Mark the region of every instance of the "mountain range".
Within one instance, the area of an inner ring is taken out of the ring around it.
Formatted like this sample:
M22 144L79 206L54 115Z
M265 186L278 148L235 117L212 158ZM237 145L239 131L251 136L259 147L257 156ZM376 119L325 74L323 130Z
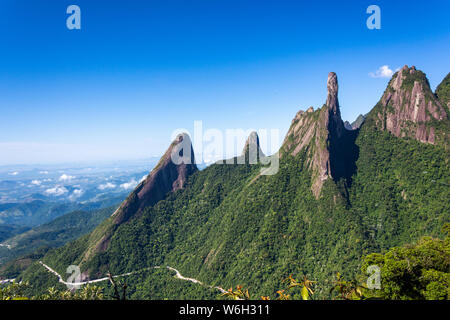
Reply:
M318 281L317 297L328 298L330 282L336 271L352 278L359 270L362 256L414 241L424 235L439 236L439 229L450 220L449 190L450 86L449 74L433 93L424 73L414 67L405 66L394 74L380 100L368 114L361 116L351 125L342 121L338 96L338 76L332 72L327 77L327 95L324 105L316 109L312 108L296 113L279 152L279 172L274 175L261 175L262 163L253 164L249 150L258 150L257 161L267 156L260 151L259 138L255 132L251 134L240 157L246 158L244 163L225 164L216 163L202 170L197 169L189 135L179 135L172 143L157 165L126 199L115 212L90 233L60 248L48 251L42 260L63 275L68 265L79 264L84 280L103 276L108 272L120 274L162 265L172 266L184 274L209 284L229 288L239 284L250 288L258 295L273 293L290 274L303 275ZM169 284L159 270L150 270L127 280L133 298L156 298L162 286ZM37 261L17 277L34 283L36 292L58 282ZM197 289L167 290L167 298L211 298L210 291L203 296ZM190 147L183 163L175 164L170 155L186 151L186 142Z

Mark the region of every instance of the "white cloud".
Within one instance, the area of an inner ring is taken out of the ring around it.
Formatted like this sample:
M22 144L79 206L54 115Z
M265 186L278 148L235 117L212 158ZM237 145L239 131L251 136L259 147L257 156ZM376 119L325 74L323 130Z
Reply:
M16 171L14 172L9 173L9 175L15 176L19 174L20 173Z
M130 182L121 184L120 187L126 190L134 188L138 183L135 179L132 179Z
M140 183L146 179L147 177L147 175L144 175L139 182Z
M82 189L75 189L69 197L69 199L73 201L74 200L80 197L84 192Z
M392 76L394 72L390 69L388 65L383 65L374 73L375 72L370 72L369 75L370 77L375 78L388 78Z
M49 172L47 171L41 171L38 173L43 174L49 174Z
M47 195L60 196L68 192L68 190L64 187L58 186L54 186L56 187L45 190L45 193L49 194Z
M65 175L67 174L62 174L59 179L59 181L69 181L75 178L75 176Z
M42 182L39 180L32 180L31 184L34 185L38 186L41 185Z
M98 186L98 189L103 190L107 189L111 189L116 188L116 185L112 183L108 182L106 184L102 184Z

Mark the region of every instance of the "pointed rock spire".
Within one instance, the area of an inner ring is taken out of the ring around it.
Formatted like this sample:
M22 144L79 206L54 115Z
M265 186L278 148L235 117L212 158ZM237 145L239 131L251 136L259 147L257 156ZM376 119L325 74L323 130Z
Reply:
M332 114L340 117L340 112L338 98L338 84L337 77L336 73L332 72L331 71L328 75L327 84L327 101L326 103L329 109Z
M250 164L254 164L258 163L259 159L265 156L260 146L259 136L258 135L256 131L253 131L249 136L244 146L241 156L246 158Z
M307 156L306 162L309 168L312 172L312 184L311 188L316 198L318 198L325 180L331 177L332 172L332 167L330 157L330 150L338 145L341 138L345 133L344 123L341 118L340 109L338 99L338 82L336 73L330 72L327 79L327 95L326 104L320 109L309 108L307 112L299 111L293 120L287 135L283 143L282 152L295 156L302 150L306 150Z
M327 89L328 91L327 96L327 100L326 104L328 108L329 114L329 118L327 119L328 123L328 128L332 135L336 135L338 138L342 136L344 131L344 124L341 118L340 108L338 100L338 82L336 73L330 72L328 76L327 83Z
M117 226L125 223L133 217L140 215L146 207L151 206L155 204L166 197L168 193L175 191L184 187L188 177L198 170L195 163L194 154L190 137L183 133L176 137L153 170L149 174L130 194L127 198L113 214L103 227L101 233L92 233L90 241L92 243L85 252L84 260L87 260L93 253L104 251L108 248L111 238Z
M154 169L149 174L135 189L116 211L113 215L115 223L119 224L124 222L137 213L141 211L146 207L154 204L165 197L167 193L175 191L184 187L188 177L197 170L195 162L191 139L187 134L184 133L177 136L171 144Z

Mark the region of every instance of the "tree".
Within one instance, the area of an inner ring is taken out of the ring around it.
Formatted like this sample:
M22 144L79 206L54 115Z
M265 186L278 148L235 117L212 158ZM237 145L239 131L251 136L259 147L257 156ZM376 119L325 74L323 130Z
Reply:
M26 282L16 283L15 281L10 284L4 287L0 287L0 300L21 300L28 299L24 294L24 290L28 284Z
M366 287L359 285L357 280L346 281L341 275L341 274L337 272L336 279L334 282L334 286L331 288L330 293L337 291L339 295L335 298L346 300L361 300L366 298L363 294L363 291Z
M381 273L381 290L365 290L366 295L383 299L404 300L416 299L423 300L435 300L450 299L450 224L447 223L441 230L447 234L444 240L430 237L423 237L415 244L402 247L394 247L384 254L376 253L366 256L363 261L362 272L365 273L369 265L376 265L380 267Z

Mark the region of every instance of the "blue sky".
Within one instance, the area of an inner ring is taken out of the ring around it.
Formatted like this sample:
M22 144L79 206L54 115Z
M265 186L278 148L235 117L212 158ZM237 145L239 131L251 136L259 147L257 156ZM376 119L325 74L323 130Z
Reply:
M181 127L192 131L194 120L202 120L204 128L280 129L282 139L296 111L310 107L321 107L326 99L326 79L329 71L337 72L340 86L339 96L343 118L352 121L361 113L367 113L381 97L389 78L374 78L368 75L386 64L392 71L406 64L415 66L426 73L433 89L450 70L450 1L268 1L222 0L100 1L96 0L44 1L0 0L0 164L114 160L143 158L162 154L170 143L172 131ZM81 30L67 30L66 25L66 9L71 3L81 7ZM381 30L369 30L366 26L366 7L376 3L381 9Z

